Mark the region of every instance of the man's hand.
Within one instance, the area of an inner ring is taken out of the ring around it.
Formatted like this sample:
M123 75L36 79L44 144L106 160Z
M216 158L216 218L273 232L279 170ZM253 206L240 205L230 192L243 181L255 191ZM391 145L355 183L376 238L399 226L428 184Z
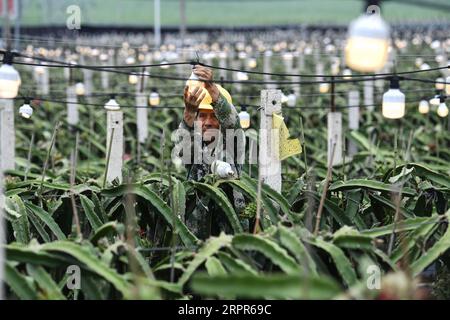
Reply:
M204 98L206 96L206 92L203 91L201 87L197 87L191 92L189 92L189 87L185 85L184 94L184 101L185 105L184 116L184 120L188 126L192 127L194 123L198 108L201 102Z
M219 98L220 94L219 90L213 82L213 73L211 69L207 67L196 65L193 70L194 74L198 76L200 80L205 80L204 84L210 95L213 103L217 102L218 98Z

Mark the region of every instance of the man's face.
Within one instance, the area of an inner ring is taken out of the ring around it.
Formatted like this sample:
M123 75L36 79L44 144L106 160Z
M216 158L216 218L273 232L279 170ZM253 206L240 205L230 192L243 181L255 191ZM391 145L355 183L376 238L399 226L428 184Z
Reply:
M220 125L218 120L215 115L214 110L203 110L203 109L199 111L198 120L199 121L201 121L202 128L203 140L207 142L211 141L214 136L215 136L214 132L220 128ZM209 131L206 130L211 130Z

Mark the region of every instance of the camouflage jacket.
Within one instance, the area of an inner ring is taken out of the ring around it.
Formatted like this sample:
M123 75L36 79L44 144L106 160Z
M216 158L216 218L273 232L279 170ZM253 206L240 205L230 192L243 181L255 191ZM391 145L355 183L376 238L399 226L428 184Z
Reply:
M222 210L205 196L197 195L195 203L187 204L185 221L190 230L200 239L205 239L212 235L217 235L222 231L228 234L232 232L231 226ZM242 165L236 164L236 148L231 161L226 154L226 129L241 129L238 115L235 107L231 104L220 94L218 101L212 105L216 116L220 124L221 141L213 148L207 145L203 145L198 149L205 154L213 155L230 164L238 179L242 169ZM205 163L203 156L200 163L194 163L194 148L195 140L194 136L195 132L194 127L189 127L183 119L178 128L186 130L190 133L191 143L191 163L185 165L188 171L187 180L202 181L206 175L211 174L211 167L210 163ZM245 207L245 200L242 194L230 188L225 188L225 192L233 205L237 214L241 213ZM244 230L248 230L248 220L240 220ZM177 144L182 143L179 140ZM243 137L239 136L238 139Z

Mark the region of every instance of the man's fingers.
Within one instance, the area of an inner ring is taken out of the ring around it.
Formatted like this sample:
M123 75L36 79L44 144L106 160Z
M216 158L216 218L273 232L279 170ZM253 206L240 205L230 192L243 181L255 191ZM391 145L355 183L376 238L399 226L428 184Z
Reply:
M202 102L206 95L206 92L203 92L198 98L196 101L197 106L198 105Z
M194 73L197 77L201 78L205 78L206 76L206 74L202 71L194 71Z
M203 88L199 88L201 89L196 93L195 97L196 101L204 92L206 94L205 90Z
M188 99L189 87L187 86L185 86L184 91L184 100L186 101Z
M195 87L194 90L189 94L192 96L193 96L197 95L200 89L200 87Z

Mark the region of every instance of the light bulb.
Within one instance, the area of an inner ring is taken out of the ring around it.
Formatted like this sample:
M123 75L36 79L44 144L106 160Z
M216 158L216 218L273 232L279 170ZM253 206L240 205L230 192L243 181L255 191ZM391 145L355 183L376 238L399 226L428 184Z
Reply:
M137 84L138 80L138 76L134 74L130 74L128 80L130 84Z
M297 98L294 92L291 92L287 97L287 106L290 107L295 107L297 100Z
M394 78L391 81L390 89L383 95L382 109L382 113L385 118L393 119L397 119L402 118L405 114L405 96L399 89L399 84L398 79Z
M344 68L343 75L344 76L343 79L348 80L352 78L352 73L350 69L346 68L345 70Z
M269 57L273 56L273 52L271 50L267 50L264 52L264 56Z
M447 117L449 113L449 111L447 105L446 106L445 102L441 102L443 103L440 103L438 108L437 109L437 114L441 117Z
M443 82L445 82L444 78L437 78L436 81L435 86L436 90L444 90L445 88L445 83Z
M158 106L160 103L160 98L159 93L155 90L157 89L153 89L149 97L149 102L150 106Z
M249 78L247 73L245 72L237 72L236 76L238 81L247 81Z
M242 51L238 53L238 58L242 60L246 59L247 57L247 53L244 51Z
M20 84L21 84L21 79L19 74L14 67L10 64L4 62L0 69L0 98L14 98L17 96Z
M352 22L349 28L349 32L347 42L345 49L345 57L347 65L354 70L362 72L374 72L383 68L387 61L388 57L389 35L389 27L378 14L374 14L370 15L364 15Z
M321 83L319 86L319 92L322 93L326 93L328 92L330 87L329 83Z
M247 112L245 107L242 107L242 109L240 113L238 114L240 122L240 125L242 129L246 129L250 127L250 116L248 112Z
M81 82L77 82L75 86L75 90L76 94L80 96L85 94L85 87L83 83Z
M423 65L424 61L422 58L419 57L415 59L415 64L417 68L419 68Z
M247 62L247 66L252 69L256 68L257 64L257 60L254 58L249 58Z
M428 113L430 108L429 105L428 101L426 100L421 100L419 104L419 105L418 109L419 113L423 114L427 114Z
M204 82L200 81L198 77L197 76L194 72L192 72L189 78L186 83L186 84L188 87L190 92L192 92L193 91L195 87L200 87L204 88Z
M443 55L438 55L435 57L435 61L438 63L439 63L443 62L445 58L444 57Z
M22 117L27 119L31 118L32 114L33 114L33 110L29 103L24 103L19 109L19 113Z
M129 65L135 64L135 58L131 56L130 56L126 58L125 62L128 66Z
M120 110L120 106L114 98L112 98L105 104L104 108L107 110L111 111L115 111Z
M284 53L282 57L283 57L283 60L288 61L294 60L293 59L293 54L291 52L288 52Z
M441 96L437 95L435 96L431 99L430 99L429 103L434 106L438 106L440 103L440 97Z

